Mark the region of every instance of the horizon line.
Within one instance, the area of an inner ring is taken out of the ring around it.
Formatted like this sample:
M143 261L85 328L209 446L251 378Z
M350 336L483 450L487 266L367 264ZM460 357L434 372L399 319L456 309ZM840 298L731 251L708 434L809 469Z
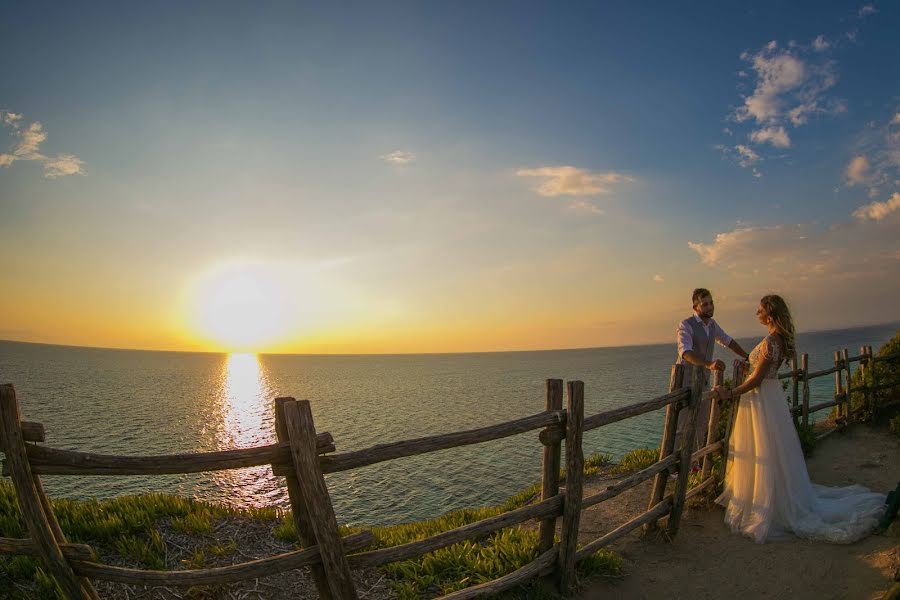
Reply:
M283 356L401 356L434 355L487 354L541 352L553 352L623 348L630 348L642 346L654 346L674 344L674 341L662 341L645 343L559 348L545 348L509 350L448 351L444 352L363 352L334 353L294 352L261 352L245 351L183 350L144 348L136 348L109 346L97 346L28 341L24 340L0 339L0 343L14 343L84 349L101 350L112 350L134 352L150 352L196 354L245 354ZM823 333L827 332L861 328L900 325L900 320L885 322L839 327L798 331L797 334ZM735 339L753 337L744 335L735 335Z

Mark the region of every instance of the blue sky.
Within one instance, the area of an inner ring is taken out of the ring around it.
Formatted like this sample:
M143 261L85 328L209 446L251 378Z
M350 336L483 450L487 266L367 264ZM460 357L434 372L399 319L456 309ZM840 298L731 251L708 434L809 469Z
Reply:
M895 3L705 3L686 7L669 3L264 3L8 3L0 20L0 118L0 232L17 250L0 261L0 272L20 285L18 300L4 303L0 337L67 343L183 349L228 346L222 325L200 326L214 294L201 282L248 272L251 279L280 281L260 288L279 298L278 308L247 304L244 309L283 315L266 347L289 351L438 351L590 346L667 340L696 284L715 290L722 322L738 333L752 333L755 299L774 290L793 302L802 330L899 319L900 109L900 7Z

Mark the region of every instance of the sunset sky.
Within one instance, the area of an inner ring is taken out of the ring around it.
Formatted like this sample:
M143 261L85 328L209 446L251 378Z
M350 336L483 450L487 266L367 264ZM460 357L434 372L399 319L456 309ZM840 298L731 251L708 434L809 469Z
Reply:
M435 2L12 2L0 14L0 260L0 339L127 348L335 353L480 351L603 346L672 341L677 321L689 314L692 287L710 287L717 301L717 319L732 335L759 334L753 311L761 294L780 292L791 302L800 331L900 321L900 2L806 2L611 3Z

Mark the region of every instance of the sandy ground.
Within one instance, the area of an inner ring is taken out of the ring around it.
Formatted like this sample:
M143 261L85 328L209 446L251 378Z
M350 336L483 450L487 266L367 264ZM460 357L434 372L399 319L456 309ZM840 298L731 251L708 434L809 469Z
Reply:
M711 598L880 599L889 587L900 564L900 539L896 522L889 534L873 536L851 545L832 545L795 540L758 545L743 536L732 534L724 524L724 509L708 503L696 503L685 512L677 538L672 542L645 536L638 530L614 543L610 548L623 556L625 575L621 580L587 582L578 599ZM884 492L892 490L900 480L900 441L885 428L856 423L844 432L833 434L821 442L808 461L811 478L817 483L835 486L856 483ZM582 517L579 542L584 545L646 509L649 492L649 481L614 499L587 510ZM588 481L585 487L585 494L605 488L609 481Z

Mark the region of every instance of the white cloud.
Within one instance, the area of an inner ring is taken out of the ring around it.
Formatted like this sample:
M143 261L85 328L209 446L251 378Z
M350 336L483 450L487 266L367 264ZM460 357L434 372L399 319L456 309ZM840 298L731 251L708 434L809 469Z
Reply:
M870 179L871 175L870 171L871 167L869 160L864 156L856 156L849 163L845 171L845 175L849 185L858 185L866 183Z
M573 211L584 212L600 215L604 214L604 210L593 203L582 199L577 199L568 204L568 208Z
M888 200L881 202L876 201L863 206L856 210L853 214L856 218L862 221L871 220L876 221L880 221L884 219L889 215L900 209L900 193L894 192L892 196Z
M729 114L730 120L738 125L729 134L746 136L746 143L733 146L736 153L729 153L733 160L742 167L751 169L755 178L762 175L753 165L763 159L751 145L758 146L770 145L776 148L791 148L792 141L789 129L805 125L812 115L833 115L847 111L843 100L827 97L826 93L837 84L837 78L834 63L824 55L831 45L821 34L808 46L790 42L785 48L772 40L756 52L744 51L739 58L750 64L754 81L752 93L743 96L741 104ZM751 127L749 131L740 132L740 123L748 123Z
M895 114L890 122L891 125L900 125L900 112L899 112Z
M858 14L859 17L862 18L877 12L873 4L867 4L859 9Z
M4 126L12 129L17 140L10 153L0 153L0 167L8 167L17 161L39 161L44 163L44 177L52 179L67 175L84 174L82 167L84 162L72 154L62 154L54 158L50 158L40 152L40 147L48 137L41 123L36 121L24 126L22 114L5 111L0 114L0 122Z
M776 147L783 148L791 147L791 141L789 136L783 126L771 126L751 132L751 140L755 143L762 144L767 142Z
M74 155L68 154L62 154L53 159L47 159L44 165L44 177L51 179L69 175L85 175L82 167L84 163Z
M766 227L739 227L731 231L717 234L712 243L688 242L688 246L698 254L702 263L709 266L715 266L731 269L748 262L752 262L754 256L764 256L774 241L783 246L787 241L796 241L805 239L807 227L802 225L791 227L783 225Z
M534 190L539 194L547 197L570 196L589 196L609 193L611 185L619 183L635 181L632 177L616 172L595 172L571 166L548 166L528 169L521 169L516 172L516 176L544 178L544 181Z
M739 156L739 164L743 167L748 167L758 162L760 159L759 155L751 148L742 144L738 144L734 148L737 152Z
M658 283L662 283L665 281L663 277L659 274L654 274L653 279L654 282Z
M416 157L414 153L398 150L397 150L381 156L380 158L385 161L397 165L406 165L415 161Z
M2 121L3 125L17 127L17 123L22 119L23 115L6 111L1 113L0 114L0 121Z

